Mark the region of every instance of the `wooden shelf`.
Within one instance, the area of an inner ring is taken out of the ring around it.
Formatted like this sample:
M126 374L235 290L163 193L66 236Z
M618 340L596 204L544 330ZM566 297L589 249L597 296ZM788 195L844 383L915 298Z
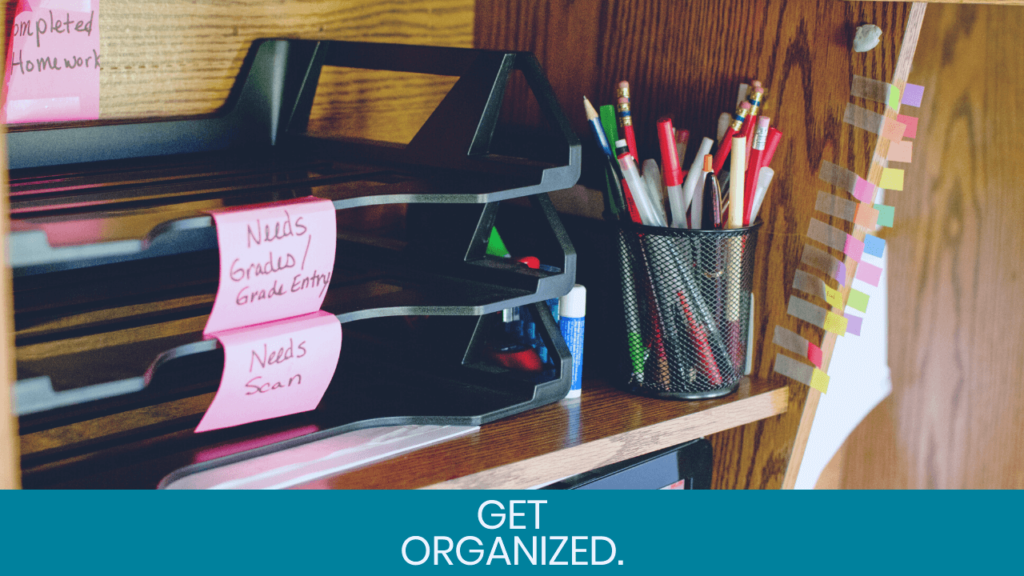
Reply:
M410 489L421 488L462 489L523 489L550 482L698 438L784 413L789 401L788 387L778 382L745 379L735 393L721 399L690 402L680 402L639 397L614 388L602 381L584 381L584 396L578 400L565 400L487 425L472 434L331 478L315 481L299 487L310 489Z

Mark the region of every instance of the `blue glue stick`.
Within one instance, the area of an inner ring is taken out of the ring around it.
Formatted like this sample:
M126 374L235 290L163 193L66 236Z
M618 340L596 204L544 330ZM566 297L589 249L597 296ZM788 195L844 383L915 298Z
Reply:
M568 294L562 297L559 302L559 326L561 334L572 356L572 386L566 398L575 398L581 395L585 316L586 302L586 290L584 286L576 284Z

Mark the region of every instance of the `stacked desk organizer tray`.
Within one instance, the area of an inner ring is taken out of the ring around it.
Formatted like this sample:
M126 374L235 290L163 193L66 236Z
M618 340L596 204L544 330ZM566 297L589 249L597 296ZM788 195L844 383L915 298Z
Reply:
M575 280L575 253L545 193L574 186L580 172L580 146L531 54L325 41L265 40L254 43L222 114L210 117L142 123L94 123L16 128L9 133L12 234L18 379L15 385L25 487L155 487L165 475L183 466L212 466L264 451L369 426L405 424L482 424L561 399L570 387L571 358L544 301L568 293ZM316 411L199 434L193 431L216 391L224 364L218 341L201 335L217 289L218 259L215 227L205 210L310 196L333 200L339 220L336 266L323 309L339 316L345 341L333 382ZM458 76L455 85L407 146L312 136L306 131L323 65ZM500 311L513 307L529 309L554 362L540 373L512 371L489 364L484 355L487 335L500 326ZM510 73L519 70L550 125L544 136L498 121ZM364 234L345 227L343 215L385 204L405 205L405 222L396 236ZM538 270L484 253L495 222L506 237L547 265ZM500 201L529 196L536 225L526 231L501 229Z

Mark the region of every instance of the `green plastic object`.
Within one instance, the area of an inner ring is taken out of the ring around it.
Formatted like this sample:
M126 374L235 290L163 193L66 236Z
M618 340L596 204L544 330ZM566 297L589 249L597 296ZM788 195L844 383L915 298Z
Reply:
M600 114L601 122L609 142L613 149L615 144L619 140L616 116L615 107L611 105L604 105L600 107Z
M487 255L502 257L509 257L510 253L504 243L496 227L492 227L486 251Z

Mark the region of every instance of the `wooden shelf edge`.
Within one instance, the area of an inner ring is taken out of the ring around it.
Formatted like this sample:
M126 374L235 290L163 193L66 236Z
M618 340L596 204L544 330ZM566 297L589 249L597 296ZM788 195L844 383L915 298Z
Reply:
M424 487L424 489L525 489L591 470L719 432L785 413L789 398L789 387L782 386L729 403L590 442L568 447L539 456Z

